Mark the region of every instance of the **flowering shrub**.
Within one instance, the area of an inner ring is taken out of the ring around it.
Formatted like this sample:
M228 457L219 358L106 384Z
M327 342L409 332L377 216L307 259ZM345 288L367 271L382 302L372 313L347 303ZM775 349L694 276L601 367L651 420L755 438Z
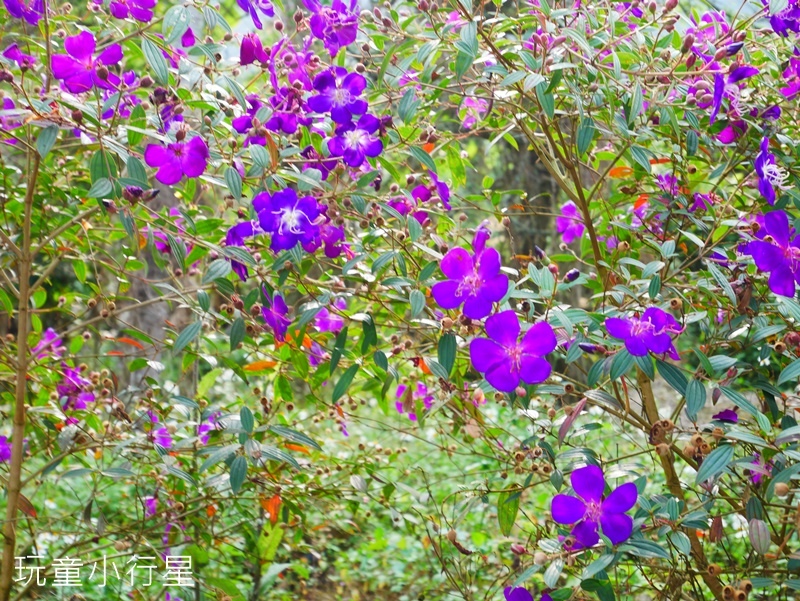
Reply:
M2 208L0 466L5 493L0 601L77 593L87 598L139 595L169 599L329 598L326 587L350 598L574 599L778 599L800 590L797 559L800 377L798 118L800 7L796 0L763 0L744 12L698 12L675 1L628 2L400 0L365 9L354 1L306 0L295 9L265 0L226 2L91 1L80 6L43 0L3 0L3 51L0 59ZM143 558L170 574L181 557L184 579L141 583ZM106 560L133 565L108 591Z

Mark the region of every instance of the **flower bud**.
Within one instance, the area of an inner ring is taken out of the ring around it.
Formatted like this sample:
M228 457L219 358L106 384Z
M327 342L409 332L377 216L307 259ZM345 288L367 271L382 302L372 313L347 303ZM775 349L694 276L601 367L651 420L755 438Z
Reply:
M574 282L580 275L580 271L577 269L570 269L565 275L562 282L569 283Z
M717 577L722 573L722 569L720 565L711 563L713 564L708 564L707 570L708 574L713 577Z
M678 0L667 0L665 4L665 9L664 7L665 12L670 12L676 8L678 4Z
M726 585L723 589L722 594L723 592L723 598L726 600L731 600L734 598L735 590L732 586L728 585Z
M548 561L548 557L545 553L541 551L534 552L533 561L535 565L544 565Z
M522 555L527 554L527 550L524 545L519 544L514 542L511 546L511 552L517 555Z
M781 498L786 497L789 493L790 489L787 483L779 482L775 484L774 490L776 495Z
M97 68L96 73L99 79L103 80L107 80L109 75L109 71L107 67L103 65L101 65Z
M551 262L548 266L548 270L555 276L557 277L559 273L559 269L557 265Z
M688 33L685 37L683 43L681 47L681 54L685 54L689 52L693 46L695 42L695 37L693 33Z

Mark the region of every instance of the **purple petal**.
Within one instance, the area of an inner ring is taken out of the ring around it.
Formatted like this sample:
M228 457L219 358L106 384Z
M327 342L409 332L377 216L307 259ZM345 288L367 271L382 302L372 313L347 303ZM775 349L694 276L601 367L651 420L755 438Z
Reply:
M467 250L457 247L450 250L443 258L440 264L440 268L445 275L451 279L461 280L473 273L473 260Z
M483 295L481 290L480 294L468 296L464 302L463 313L467 318L479 320L485 318L491 313L492 307L492 301Z
M507 361L507 357L503 348L491 340L483 338L475 338L470 344L470 356L471 362L476 371L483 373L487 371L497 364Z
M788 246L790 235L789 223L787 214L783 211L773 211L764 215L765 228L779 246L784 247Z
M66 37L64 44L64 48L69 55L84 63L90 63L95 50L96 44L94 37L91 33L84 31L75 36Z
M551 371L551 366L546 360L528 355L523 355L521 359L520 368L520 375L522 380L526 383L532 385L539 384L545 382L550 375Z
M638 492L634 483L626 483L615 489L602 503L602 511L605 513L624 513L631 509L636 503L638 496Z
M605 325L608 332L612 337L620 339L625 339L629 337L631 332L632 324L631 320L619 318L607 318L605 321Z
M558 523L567 525L577 522L583 518L586 512L586 505L579 499L570 495L559 494L554 497L551 503L551 512L553 520Z
M512 310L507 310L493 315L486 320L485 325L486 332L491 339L506 347L516 345L520 330L520 325L518 315Z
M557 347L557 342L555 334L551 326L546 322L539 322L531 327L524 335L522 341L522 346L524 353L538 357L542 357L553 351Z
M454 309L460 306L464 300L463 295L459 294L459 282L454 280L449 280L435 283L431 291L434 298L438 305L444 309Z
M599 535L597 529L597 523L589 520L583 520L575 525L572 530L571 533L581 545L588 548L593 546L599 542Z
M514 370L511 361L507 360L502 362L498 362L486 372L485 377L487 381L497 390L503 392L512 392L520 383L519 373Z
M795 281L792 273L786 266L782 266L777 269L772 271L769 279L768 284L773 293L787 297L794 297L795 293Z
M96 59L104 65L113 65L121 61L123 57L121 46L118 44L113 44L104 50Z
M504 595L507 601L533 601L532 594L526 589L522 587L518 587L514 588L510 587L506 587L504 590Z
M602 528L603 534L609 538L614 545L620 544L631 537L633 526L633 521L631 517L627 515L618 513L612 513L610 514L603 514L600 518L600 523Z
M601 469L594 465L589 465L572 472L571 477L572 486L576 493L586 501L600 502L605 488L605 483L603 473Z

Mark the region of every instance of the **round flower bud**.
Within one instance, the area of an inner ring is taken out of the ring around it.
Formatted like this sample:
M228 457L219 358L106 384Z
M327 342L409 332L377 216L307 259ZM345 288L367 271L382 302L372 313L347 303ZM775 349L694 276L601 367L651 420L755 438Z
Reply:
M665 443L660 443L655 446L656 453L661 457L665 457L669 456L670 450L670 446Z
M739 589L741 590L736 590L734 594L734 600L737 601L746 601L747 597L747 593L743 590Z
M723 598L727 600L731 600L734 598L735 590L732 586L728 585L726 585L723 589L722 594L723 592Z
M741 590L743 590L747 593L749 594L753 590L753 586L751 581L747 579L741 581L739 585Z
M707 568L707 571L709 575L715 577L719 576L722 572L722 569L720 565L716 564L709 564Z
M774 490L776 495L781 498L785 497L789 494L790 488L785 482L779 482L775 484Z
M454 543L457 539L457 534L455 530L452 529L447 532L446 536L448 540L452 543Z
M520 397L525 397L527 392L524 387L518 386L515 390L515 394Z

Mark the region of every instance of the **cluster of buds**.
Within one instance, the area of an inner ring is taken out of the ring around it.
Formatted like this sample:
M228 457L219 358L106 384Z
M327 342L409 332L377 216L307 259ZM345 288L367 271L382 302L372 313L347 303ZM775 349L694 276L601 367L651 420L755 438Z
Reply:
M684 446L683 453L687 456L692 457L697 463L699 467L703 460L712 450L712 446L701 434L697 433L691 437L689 442Z
M726 585L723 589L723 598L727 601L746 601L750 592L754 589L751 581L746 579L739 582L736 588L730 585Z

